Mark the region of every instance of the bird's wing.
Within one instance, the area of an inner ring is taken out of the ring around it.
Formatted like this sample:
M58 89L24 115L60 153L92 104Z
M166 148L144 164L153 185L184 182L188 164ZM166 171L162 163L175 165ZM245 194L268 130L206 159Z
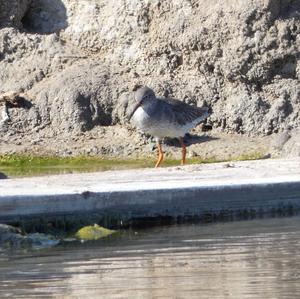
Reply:
M174 116L176 120L177 123L181 125L185 125L186 123L190 123L194 121L198 118L202 116L209 115L208 112L208 108L206 107L202 107L192 106L181 101L173 99L166 98L164 99L159 99L165 103L165 109L170 111Z

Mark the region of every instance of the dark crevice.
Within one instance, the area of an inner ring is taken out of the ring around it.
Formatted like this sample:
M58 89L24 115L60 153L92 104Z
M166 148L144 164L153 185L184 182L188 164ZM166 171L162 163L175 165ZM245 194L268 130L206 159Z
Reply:
M300 4L299 0L283 0L285 1L281 1L280 14L279 18L280 17L282 19L287 19L291 18L300 19Z
M296 57L294 56L286 56L286 57L275 59L270 67L269 72L271 77L274 78L275 76L279 76L282 78L291 79L295 79L296 77L296 70L297 64Z
M49 34L54 33L66 28L68 26L67 17L67 12L65 6L61 0L37 0L33 1L31 5L25 14L21 21L23 26L23 29L30 33Z

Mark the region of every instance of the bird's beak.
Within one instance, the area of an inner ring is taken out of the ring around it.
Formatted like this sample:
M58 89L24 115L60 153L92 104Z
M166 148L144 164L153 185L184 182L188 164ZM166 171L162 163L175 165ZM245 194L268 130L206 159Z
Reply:
M129 119L130 121L132 117L136 110L141 106L142 102L140 102L136 104L134 108L129 117Z

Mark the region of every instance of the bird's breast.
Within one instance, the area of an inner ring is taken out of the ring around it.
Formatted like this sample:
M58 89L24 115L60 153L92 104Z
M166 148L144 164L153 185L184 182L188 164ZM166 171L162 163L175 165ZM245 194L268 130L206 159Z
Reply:
M144 130L149 125L150 117L146 111L141 107L138 107L134 114L133 115L132 119L135 125L142 130Z
M165 121L161 119L157 119L154 115L150 115L141 107L139 107L135 112L132 118L134 125L139 128L139 129L145 133L149 134L156 137L176 137L181 136L180 133L180 129L175 125L169 122L165 122Z

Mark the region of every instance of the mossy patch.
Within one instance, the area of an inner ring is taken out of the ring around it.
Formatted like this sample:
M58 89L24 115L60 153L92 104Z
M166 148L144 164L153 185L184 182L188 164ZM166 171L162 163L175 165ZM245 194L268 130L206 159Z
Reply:
M99 171L123 169L142 168L154 166L154 160L153 162L146 159L105 159L98 157L81 156L71 157L41 156L11 155L0 156L0 171L9 176L32 176L50 174L74 173Z
M153 168L155 164L155 157L151 158L135 159L131 158L127 159L117 159L85 156L67 157L45 156L8 155L2 155L0 158L0 171L11 177L26 176L31 176L51 174L77 173L86 172L129 169L146 168L148 167ZM162 165L163 167L180 165L180 160L170 159L166 159ZM201 162L199 158L188 159L189 164L196 164Z
M2 155L0 158L0 171L11 177L24 176L33 176L51 174L76 173L112 170L132 169L152 167L153 168L155 164L155 157L151 158L135 159L131 158L127 159L117 159L86 156L65 157L51 156L37 156L15 155ZM265 154L257 152L252 153L248 153L228 159L220 159L216 157L210 157L206 158L198 157L191 158L187 160L187 164L213 163L230 161L253 160L261 159L265 158ZM162 163L162 167L179 166L181 161L177 159L170 159L166 158Z
M78 230L76 234L75 233L75 237L81 240L97 240L106 237L115 233L117 232L100 226L96 224L92 225L94 226L86 226Z
M268 156L270 155L259 152L254 152L252 153L246 153L239 156L234 159L235 160L239 161L256 160L266 159L270 157Z

